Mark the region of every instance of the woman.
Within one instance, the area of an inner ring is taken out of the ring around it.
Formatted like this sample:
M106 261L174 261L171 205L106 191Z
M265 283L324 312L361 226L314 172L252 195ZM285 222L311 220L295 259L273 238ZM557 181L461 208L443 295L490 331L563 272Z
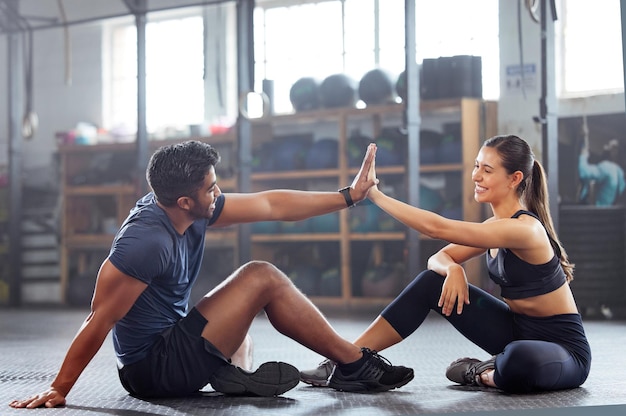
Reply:
M510 392L546 391L579 387L586 379L590 370L591 352L569 284L573 277L573 267L558 239L550 216L545 172L526 142L517 136L495 136L486 141L478 153L472 175L475 186L474 200L491 205L493 216L482 223L475 223L448 219L431 212L411 206L387 196L376 186L370 190L368 198L389 214L406 225L430 237L451 242L428 259L428 269L419 274L391 304L387 306L355 343L379 351L398 343L414 332L426 318L430 310L440 313L462 334L494 357L486 361L469 358L458 359L447 368L446 376L458 384L491 386ZM502 300L468 283L462 263L484 253L486 257L489 275L501 288ZM300 373L302 380L315 385L313 378L332 366L326 362L317 369ZM371 166L370 175L375 179L375 166Z

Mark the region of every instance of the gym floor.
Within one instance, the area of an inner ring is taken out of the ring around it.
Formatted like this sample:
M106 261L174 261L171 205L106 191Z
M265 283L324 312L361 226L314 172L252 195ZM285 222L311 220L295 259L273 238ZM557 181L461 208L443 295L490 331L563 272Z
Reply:
M128 396L118 381L112 344L109 338L83 374L68 397L68 405L62 408L32 411L7 407L10 400L31 395L47 387L57 371L67 347L87 313L85 309L0 309L0 415L44 414L49 415L115 415L128 416L151 415L303 415L412 415L421 414L444 415L463 413L470 415L626 415L626 387L624 347L626 343L626 321L601 319L585 321L587 334L592 347L593 359L591 374L583 387L567 391L522 395L509 395L493 389L455 386L446 379L444 373L446 366L457 357L472 356L483 359L488 356L465 339L437 315L430 315L422 327L402 343L381 353L393 363L415 368L415 379L402 388L389 392L373 394L344 393L325 388L313 388L302 383L282 396L270 398L255 398L227 397L214 392L209 385L197 396L181 399L144 401ZM251 331L256 347L256 366L264 361L279 360L289 362L302 369L313 368L322 357L276 332L265 317L260 315L254 323ZM339 333L348 339L354 339L376 315L371 312L328 312L327 317Z

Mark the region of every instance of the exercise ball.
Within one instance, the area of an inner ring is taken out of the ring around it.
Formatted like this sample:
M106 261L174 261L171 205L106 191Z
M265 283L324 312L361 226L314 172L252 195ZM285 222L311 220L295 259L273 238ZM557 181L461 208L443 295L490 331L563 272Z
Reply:
M290 100L296 112L316 109L320 107L319 84L315 78L309 77L304 77L297 80L292 86L290 90Z
M319 295L324 296L341 296L341 279L340 272L338 267L333 267L322 272L320 279Z
M264 221L252 223L251 227L253 233L258 234L274 234L278 232L280 223L273 221Z
M420 204L420 208L431 211L435 212L439 212L443 206L444 200L441 194L440 190L434 189L430 187L420 184L419 191Z
M460 163L462 158L462 144L460 138L456 137L452 135L443 135L439 145L440 163Z
M408 92L408 85L406 71L402 71L399 75L396 81L395 86L395 91L397 95L403 102L407 102ZM420 83L419 87L420 89L420 97L424 98L422 89L424 89L423 82L423 77L422 66L419 66L418 70L418 74Z
M349 167L360 167L361 165L367 149L367 146L374 141L371 137L364 135L358 131L354 131L347 140L346 147L347 158Z
M395 88L396 94L400 97L403 102L405 102L407 97L407 90L406 71L402 71L399 75L396 81Z
M320 271L313 266L305 265L296 266L288 272L288 276L297 287L306 295L317 295L318 293Z
M251 167L253 172L263 172L272 171L274 168L274 159L273 144L270 142L266 142L254 148L252 154Z
M349 225L352 232L362 233L378 231L378 218L380 209L369 200L365 200L357 205L352 209L350 211Z
M385 232L402 231L406 227L400 222L393 217L388 214L384 211L382 209L378 208L377 222L378 226L378 231Z
M440 163L441 161L441 144L443 136L441 133L434 130L422 129L420 132L420 164L426 165Z
M335 233L339 231L339 214L336 212L323 215L313 217L308 220L311 233Z
M288 234L292 234L305 233L309 232L310 228L309 229L310 223L310 218L305 220L295 221L285 221L278 223L280 224L279 228L281 233Z
M367 72L360 80L358 88L359 98L367 105L376 105L390 103L394 101L394 87L392 77L388 72L380 68L376 68Z
M340 73L327 76L320 85L320 97L322 106L326 108L351 107L355 106L357 99L357 86L355 81L347 75Z
M334 138L323 138L314 142L310 147L305 157L305 169L336 169L338 166L338 140Z
M396 296L401 289L401 285L405 269L403 263L388 263L384 262L376 266L368 268L362 277L362 292L364 297L391 297Z
M305 158L310 146L310 141L299 136L293 136L274 141L273 146L273 167L275 171L280 171L299 170L303 168L305 163Z
M376 162L377 166L391 166L404 165L407 152L407 135L402 133L396 128L385 128L376 139L375 142L377 147L376 156Z

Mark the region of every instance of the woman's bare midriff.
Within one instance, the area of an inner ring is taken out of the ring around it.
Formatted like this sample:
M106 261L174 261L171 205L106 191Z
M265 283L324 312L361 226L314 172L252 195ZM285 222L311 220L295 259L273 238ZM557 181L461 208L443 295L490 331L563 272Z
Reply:
M533 297L521 299L504 299L513 312L529 316L538 317L544 317L562 314L579 313L573 297L569 284L565 283L559 288L549 293Z

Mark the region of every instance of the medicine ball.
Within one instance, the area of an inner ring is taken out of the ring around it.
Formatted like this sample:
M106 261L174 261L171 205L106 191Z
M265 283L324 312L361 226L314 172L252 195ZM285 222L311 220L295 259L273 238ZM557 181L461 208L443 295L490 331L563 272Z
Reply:
M71 276L70 283L67 288L66 296L69 305L83 307L90 306L95 284L95 277L97 273L96 270L75 276Z
M408 147L407 146L407 135L394 128L386 128L381 131L380 136L376 138L375 142L377 146L376 157L376 164L379 166L387 166L404 165Z
M341 296L341 279L340 272L338 267L333 267L324 271L323 271L320 277L320 282L319 295L324 296Z
M289 234L307 233L310 229L310 219L304 219L306 220L294 221L284 221L279 223L279 227L280 233Z
M319 233L333 233L339 231L339 216L337 212L313 217L308 220L310 228L310 232Z
M326 108L351 107L355 106L357 99L357 86L355 80L344 74L339 73L328 76L324 79L320 85L320 97L322 106Z
M441 133L433 130L423 129L420 132L420 164L425 164L423 165L441 163L440 147L443 136Z
M396 81L395 88L396 95L401 98L402 102L406 102L408 95L408 85L406 71L402 71L399 75ZM420 82L420 97L425 98L422 91L424 87L423 85L423 77L422 66L419 66L418 70L418 74Z
M462 158L462 146L460 138L452 135L443 135L439 147L440 163L460 163Z
M350 210L350 216L349 220L350 226L350 231L360 233L367 232L373 232L378 230L378 218L381 210L369 200L365 200L357 205L356 207Z
M420 97L425 100L432 99L437 99L444 98L445 90L447 87L446 82L450 83L450 79L444 74L447 74L446 67L446 62L444 62L439 58L425 58L422 62L420 74Z
M420 208L431 211L435 212L439 212L443 206L444 200L440 190L434 189L430 187L420 183L419 191L420 205L419 203Z
M362 277L362 292L365 297L390 297L395 296L400 292L402 280L406 271L402 263L388 263L384 262L380 264L369 268Z
M272 171L274 167L274 159L273 144L270 142L266 142L254 148L252 157L251 166L253 172L263 172Z
M390 103L394 101L394 87L391 75L387 71L377 68L367 72L360 80L358 88L359 97L367 105L373 105Z
M290 90L290 100L296 112L316 109L320 107L319 84L317 80L311 77L303 77L296 81L292 86Z
M440 215L450 219L459 220L463 220L463 211L461 201L455 202L445 202L443 208L439 212Z
M354 131L350 136L347 141L346 146L346 150L348 162L348 167L359 167L361 164L365 155L368 145L374 141L371 137L364 135L358 131Z
M338 166L338 140L333 138L323 138L314 142L310 147L305 157L305 165L306 169L336 169Z
M276 137L273 143L273 169L276 171L301 170L304 166L305 160L310 144L310 140L306 138L297 135L292 137L288 137L277 139Z
M280 223L273 221L263 221L259 222L255 222L251 224L252 232L259 234L274 234L278 232L280 227Z
M379 211L377 216L378 218L377 222L378 224L378 231L386 232L401 231L404 229L404 225L393 217L386 213L382 209L378 208Z
M438 91L438 83L439 76L438 59L434 59L426 58L418 68L419 86L419 92L420 98L425 100L441 98ZM397 95L401 98L403 102L407 102L408 92L408 87L406 71L401 72L396 81L395 90Z
M395 89L396 93L401 99L404 103L406 101L407 95L407 88L406 71L402 71L399 75L396 81Z
M297 265L287 273L289 277L296 286L305 294L310 296L314 296L318 294L320 271L313 266L305 265Z

